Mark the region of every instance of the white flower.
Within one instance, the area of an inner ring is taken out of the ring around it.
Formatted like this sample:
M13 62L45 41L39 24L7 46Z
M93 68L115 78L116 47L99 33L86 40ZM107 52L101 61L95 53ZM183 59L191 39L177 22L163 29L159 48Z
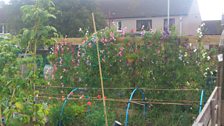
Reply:
M205 26L205 23L203 23L202 22L201 27Z
M205 51L202 55L202 58L205 58L207 54Z
M184 57L187 57L188 55L186 51L184 54Z
M196 52L198 50L196 49L195 48L193 52Z
M83 31L82 30L82 28L79 28L79 32Z
M207 78L207 72L206 72L203 74L205 78L206 76Z
M207 60L210 60L212 58L209 56L207 56Z
M181 55L180 53L178 58L179 58L181 61L183 57L182 53Z
M213 71L210 71L210 74L213 75L214 74Z
M199 33L201 32L201 28L199 28L196 30L198 34Z
M188 82L186 82L189 87L190 83L187 81Z

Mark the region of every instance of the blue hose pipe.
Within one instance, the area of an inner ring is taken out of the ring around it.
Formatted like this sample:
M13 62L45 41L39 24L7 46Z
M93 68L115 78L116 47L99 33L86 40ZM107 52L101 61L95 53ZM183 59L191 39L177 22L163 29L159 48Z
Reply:
M142 101L145 101L145 96L143 91L137 87L138 88L135 88L132 92L128 101L127 107L126 110L126 114L125 118L126 116L125 121L125 126L128 126L128 117L129 111L131 100L132 100L134 95L137 90L139 90L142 96ZM142 114L146 115L146 109L147 105L145 103L144 108L144 113Z
M78 88L74 88L67 96L63 104L61 109L59 121L58 126L62 126L62 116L64 111L64 107L65 107L68 101L68 100L72 93L74 93L77 89L78 91Z
M199 115L202 110L203 102L204 94L204 90L202 88L200 98L199 111Z

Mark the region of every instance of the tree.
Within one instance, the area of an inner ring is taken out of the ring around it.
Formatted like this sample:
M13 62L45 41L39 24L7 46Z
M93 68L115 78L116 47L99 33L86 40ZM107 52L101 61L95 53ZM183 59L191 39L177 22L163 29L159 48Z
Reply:
M51 45L53 41L54 40L50 37L54 37L57 35L57 31L54 27L49 24L49 20L52 19L56 19L55 15L52 14L53 11L55 11L54 4L51 0L36 0L36 1L35 5L25 5L21 7L21 9L23 13L22 17L23 21L29 26L27 28L23 28L23 30L21 44L23 48L26 47L26 51L28 51L28 50L36 54L36 49L39 48L44 47L47 45Z
M10 3L9 4L5 4L3 7L6 14L5 14L8 25L8 31L12 34L18 34L19 32L22 28L27 26L22 20L22 12L20 10L21 6L26 5L30 5L35 3L35 0L10 0Z
M85 29L86 31L88 30L89 32L93 31L92 20L91 13L94 12L95 13L96 23L98 29L105 28L106 24L105 20L101 13L97 8L97 4L92 0L54 0L55 6L56 4L56 9L60 11L60 12L55 11L53 14L56 14L57 18L57 20L51 20L50 23L51 25L55 26L59 33L65 36L66 35L69 37L80 37L79 28ZM35 3L35 0L11 0L9 5L4 5L4 10L6 10L7 14L7 20L9 27L9 32L13 34L18 34L23 27L28 27L32 25L23 22L21 16L22 18L22 12L20 8L24 5L30 5Z
M97 28L102 29L100 28L104 28L106 24L104 18L100 12L100 11L97 10L97 6L95 2L91 0L69 0L63 1L59 0L55 0L56 8L61 11L57 16L59 18L53 22L53 24L58 30L62 35L66 35L69 37L80 37L79 29L81 28L92 33L93 29L91 13L93 12L95 13Z

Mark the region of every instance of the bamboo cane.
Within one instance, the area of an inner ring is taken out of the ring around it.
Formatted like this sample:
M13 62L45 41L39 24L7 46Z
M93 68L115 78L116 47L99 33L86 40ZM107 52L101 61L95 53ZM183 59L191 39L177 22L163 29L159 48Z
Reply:
M0 125L3 126L4 126L2 120L2 114L1 107L1 103L0 105Z
M96 35L96 46L97 48L98 62L99 67L100 79L102 92L103 100L104 111L105 125L108 126L107 113L106 106L106 102L104 96L104 89L103 78L101 64L100 59L100 55L99 50L98 39ZM94 30L95 34L94 32L95 35L97 33L96 29L96 25L95 20L94 13L92 13L92 17Z

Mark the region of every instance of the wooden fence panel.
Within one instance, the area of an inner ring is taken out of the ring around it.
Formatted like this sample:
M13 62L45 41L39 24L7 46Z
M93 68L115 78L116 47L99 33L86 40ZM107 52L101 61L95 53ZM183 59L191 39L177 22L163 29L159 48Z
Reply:
M216 86L212 93L205 105L201 112L198 116L194 122L192 126L216 126L214 125L219 124L219 114L218 114L220 110L220 106L219 102L220 98L219 99L220 95L219 93L221 90L221 88L217 87Z

